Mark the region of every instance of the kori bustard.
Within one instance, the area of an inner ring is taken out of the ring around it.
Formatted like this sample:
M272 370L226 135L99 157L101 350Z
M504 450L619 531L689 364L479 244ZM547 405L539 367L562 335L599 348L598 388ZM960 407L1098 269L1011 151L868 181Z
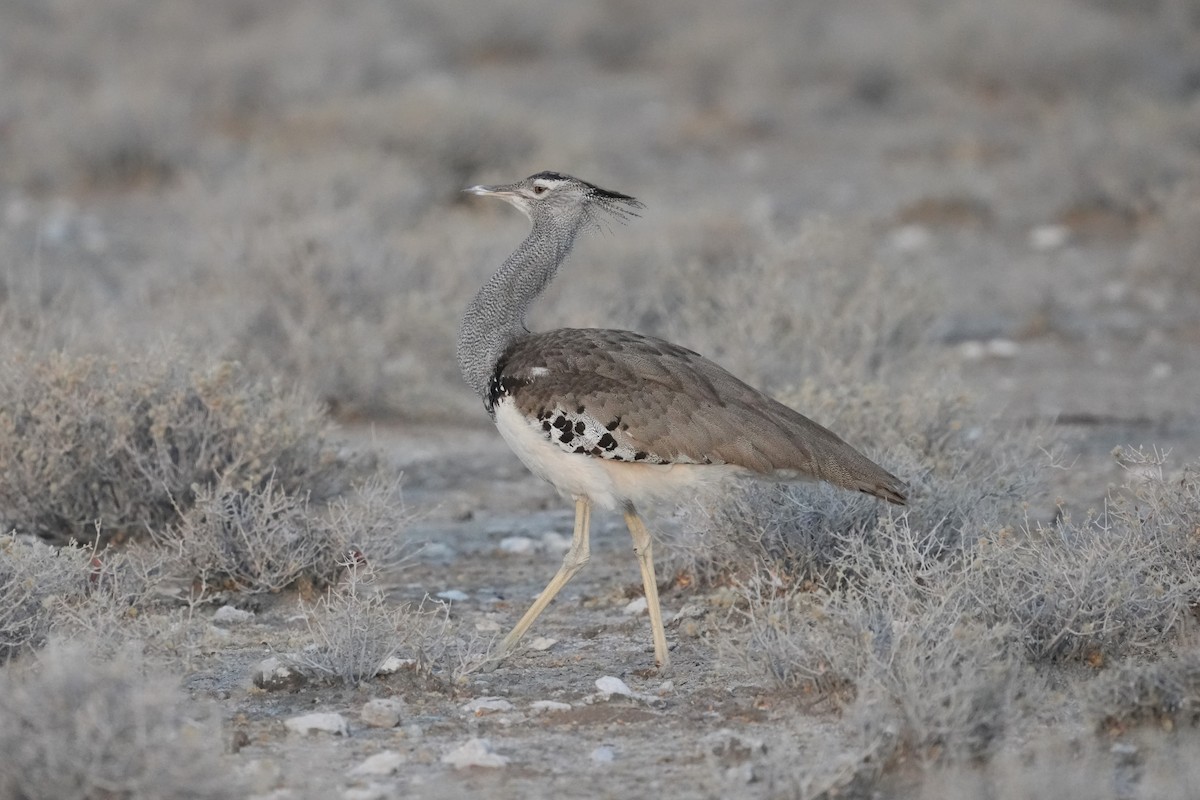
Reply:
M466 191L506 201L528 216L533 230L475 296L464 314L456 352L464 379L482 399L500 433L524 464L575 503L574 537L558 572L500 645L491 666L510 653L541 612L589 559L589 523L592 506L623 511L643 578L657 667L666 669L669 659L654 569L651 538L636 509L651 502L668 499L713 480L742 474L781 480L819 480L904 505L905 484L822 426L759 392L697 353L654 337L622 330L563 329L531 334L524 325L527 309L554 277L580 235L608 216L622 221L643 206L635 198L548 170L508 185L474 186Z

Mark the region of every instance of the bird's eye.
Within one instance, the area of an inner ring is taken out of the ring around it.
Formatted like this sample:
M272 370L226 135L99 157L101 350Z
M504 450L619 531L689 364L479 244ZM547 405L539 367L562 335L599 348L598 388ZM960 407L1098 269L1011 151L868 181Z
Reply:
M547 187L543 185L535 185L533 188L533 192L538 195L542 195L547 191Z

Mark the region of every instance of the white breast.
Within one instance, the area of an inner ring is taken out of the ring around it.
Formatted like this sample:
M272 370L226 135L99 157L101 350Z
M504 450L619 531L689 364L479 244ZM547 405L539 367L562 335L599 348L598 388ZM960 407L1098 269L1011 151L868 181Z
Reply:
M656 499L674 499L684 492L696 490L729 477L747 473L743 468L731 465L669 464L636 463L606 459L582 453L568 452L549 439L537 420L531 420L520 412L510 398L504 397L495 405L495 422L500 433L512 450L532 472L553 485L563 495L571 498L587 496L599 508L614 509L631 503L637 505Z

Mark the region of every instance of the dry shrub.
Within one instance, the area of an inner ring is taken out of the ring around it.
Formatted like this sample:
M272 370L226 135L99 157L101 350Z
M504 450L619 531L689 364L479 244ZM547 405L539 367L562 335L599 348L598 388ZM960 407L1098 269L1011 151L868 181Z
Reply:
M91 553L78 548L54 548L45 544L8 535L0 539L0 663L26 649L41 646L51 628L54 605L62 598L83 596Z
M246 273L254 276L254 286L247 289L247 295L259 301L245 315L252 322L239 332L229 348L232 355L271 374L287 375L318 396L339 416L390 416L418 413L434 416L447 405L447 386L459 388L461 382L452 353L458 312L438 287L416 288L406 278L425 267L414 263L397 263L395 256L379 252L364 253L362 243L310 243L297 249L294 244L252 253ZM469 292L460 296L463 308L469 299Z
M910 754L927 761L984 756L1021 712L1024 671L1012 628L995 620L976 603L969 582L974 578L957 557L931 557L941 544L899 519L880 523L872 543L860 539L846 542L833 568L841 585L816 592L781 585L777 575L765 572L742 588L749 646L736 648L744 661L783 687L797 689L814 700L830 698L847 709L847 717L866 741L890 742L893 755Z
M128 649L109 659L100 658L79 645L52 644L27 663L11 664L0 676L0 797L27 800L93 800L97 798L224 798L238 794L221 759L223 744L218 717L187 701L174 680L147 672L139 656Z
M110 655L134 639L153 650L175 650L186 637L195 634L187 610L181 608L171 589L169 575L176 566L175 553L161 549L134 545L112 550L74 544L56 547L27 536L10 535L0 539L0 662L42 646L48 637L87 637L97 658Z
M1183 726L1196 726L1200 721L1200 650L1193 647L1179 654L1150 662L1131 660L1116 666L1099 676L1083 689L1083 703L1087 716L1096 721L1102 730L1118 732L1139 725L1152 725L1170 730Z
M631 264L608 278L624 287L617 296L634 306L630 326L687 345L734 372L754 386L796 386L800 375L830 382L860 381L903 372L931 341L931 333L941 289L919 265L905 265L903 270L883 265L870 250L878 237L866 226L823 218L805 219L794 232L770 222L751 223L723 218L690 222L666 241L683 243L652 254L645 264ZM654 286L641 293L627 285L653 275ZM620 308L616 318L628 317L631 312Z
M1082 658L1096 664L1126 655L1151 653L1175 633L1200 599L1200 535L1196 534L1200 510L1200 470L1193 463L1177 479L1165 477L1163 454L1125 449L1119 453L1133 480L1109 498L1105 512L1077 522L1064 510L1054 526L1012 531L1002 530L980 539L973 564L979 604L990 606L997 618L1007 619L1018 630L1029 656L1036 660Z
M290 664L303 673L320 678L355 683L373 678L387 659L394 656L410 660L419 673L428 675L445 652L448 609L442 604L429 611L424 606L392 605L378 585L375 569L356 560L348 560L342 564L346 569L342 582L331 588L314 604L304 606L303 612L311 644L299 653L289 657Z
M202 598L227 590L247 594L274 592L297 586L310 589L332 583L339 576L348 556L369 561L375 569L390 570L398 568L413 550L402 533L409 519L398 495L398 484L377 477L365 482L321 508L312 502L310 494L290 492L272 478L261 486L236 486L227 481L197 490L195 503L160 541L178 549L179 557L174 566Z
M317 405L228 363L205 369L178 363L172 353L153 358L110 359L52 354L30 360L10 353L0 365L0 392L7 400L0 414L0 508L5 526L55 542L134 539L165 528L194 503L197 491L220 482L249 489L275 483L289 492L305 492L316 502L342 493L357 470L325 442L326 423Z

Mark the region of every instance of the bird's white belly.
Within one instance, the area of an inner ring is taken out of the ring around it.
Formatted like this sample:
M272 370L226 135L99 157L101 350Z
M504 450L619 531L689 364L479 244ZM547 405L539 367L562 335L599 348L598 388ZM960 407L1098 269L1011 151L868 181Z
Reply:
M553 485L562 494L568 497L585 497L600 508L611 509L658 499L673 499L683 492L696 490L730 477L746 473L743 468L731 465L671 464L633 463L567 451L546 437L539 423L524 416L510 398L503 398L495 405L495 421L500 434L518 457L532 472Z

